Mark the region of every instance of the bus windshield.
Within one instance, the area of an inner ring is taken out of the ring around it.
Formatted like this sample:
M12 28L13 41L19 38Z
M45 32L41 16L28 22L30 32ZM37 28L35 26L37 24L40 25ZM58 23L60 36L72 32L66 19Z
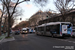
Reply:
M62 23L62 25L67 25L67 28L70 28L72 25L69 23Z

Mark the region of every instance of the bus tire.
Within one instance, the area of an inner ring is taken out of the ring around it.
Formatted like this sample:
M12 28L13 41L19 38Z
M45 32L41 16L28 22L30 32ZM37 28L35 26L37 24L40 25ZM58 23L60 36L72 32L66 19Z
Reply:
M74 35L72 35L72 38L74 38Z
M60 37L63 38L64 38L64 36Z

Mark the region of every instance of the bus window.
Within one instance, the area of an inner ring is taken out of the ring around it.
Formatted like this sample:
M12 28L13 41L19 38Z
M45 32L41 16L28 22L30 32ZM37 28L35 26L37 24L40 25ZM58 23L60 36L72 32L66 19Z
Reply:
M71 26L71 24L69 24L68 27L69 29Z
M38 27L38 31L40 31L40 27Z
M58 24L56 25L52 25L51 29L50 30L51 32L59 34L60 29L60 25Z
M44 31L44 27L41 27L41 31Z
M46 26L46 31L50 31L50 26Z
M44 31L44 27L39 27L38 30L40 31Z
M67 25L67 28L70 28L71 26L71 24L63 23L61 24L63 25Z

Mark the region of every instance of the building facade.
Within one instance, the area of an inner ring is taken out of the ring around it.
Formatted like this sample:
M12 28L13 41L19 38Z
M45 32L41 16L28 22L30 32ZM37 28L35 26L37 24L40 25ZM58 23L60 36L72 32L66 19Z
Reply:
M54 22L71 22L75 27L75 9L74 9L69 12L65 14L63 15L65 16L61 15L60 14L56 16L55 14L53 17L43 20L41 20L37 23L40 25L45 23ZM64 20L63 19L64 16Z

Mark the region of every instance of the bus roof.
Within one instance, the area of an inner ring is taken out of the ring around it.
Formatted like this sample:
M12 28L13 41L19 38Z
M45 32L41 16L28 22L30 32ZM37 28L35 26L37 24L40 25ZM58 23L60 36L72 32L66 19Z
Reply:
M42 27L46 25L44 24L40 25L37 27Z
M67 23L68 24L69 23L70 25L70 22L52 22L45 24L48 25L54 25L63 23Z
M37 26L38 27L42 27L48 25L54 25L64 23L70 24L70 22L49 22L51 23L47 23Z

